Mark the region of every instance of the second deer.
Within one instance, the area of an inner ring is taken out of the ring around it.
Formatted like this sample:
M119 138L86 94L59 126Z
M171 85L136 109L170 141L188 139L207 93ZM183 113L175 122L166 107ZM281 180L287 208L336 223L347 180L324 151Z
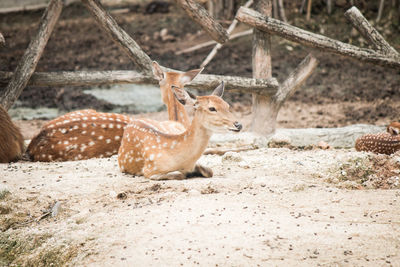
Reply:
M198 96L195 100L191 100L189 96L183 89L175 88L175 96L181 103L190 102L193 106L195 110L194 117L190 125L183 133L177 134L168 133L161 130L161 123L157 121L140 119L132 120L130 124L126 127L118 155L118 162L121 169L124 172L136 175L143 175L147 178L156 180L177 179L183 179L189 176L196 176L211 177L213 174L211 169L197 164L196 163L204 151L213 132L218 132L233 131L238 132L242 129L242 125L236 121L233 115L229 110L229 105L221 98L224 91L224 84L222 83L214 91L212 95L206 96Z

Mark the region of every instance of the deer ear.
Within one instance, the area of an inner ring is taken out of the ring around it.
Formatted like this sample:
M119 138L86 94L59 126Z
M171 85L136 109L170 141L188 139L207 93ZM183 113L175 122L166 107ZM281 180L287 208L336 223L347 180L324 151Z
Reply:
M196 69L185 72L180 78L180 81L182 85L184 85L191 82L196 76L202 72L204 68L200 68L202 69Z
M186 92L185 90L175 86L172 86L172 90L175 97L182 105L190 104L194 104L195 100L196 100L196 96L195 96L191 93ZM194 96L194 100L193 98Z
M399 135L400 131L399 133L399 129L391 126L388 126L387 131L392 135Z
M153 61L152 65L152 69L153 73L157 80L158 79L160 81L164 79L165 77L165 75L159 64L155 61Z
M220 85L216 88L215 89L212 94L212 95L216 95L217 96L222 97L224 92L224 82L222 81Z

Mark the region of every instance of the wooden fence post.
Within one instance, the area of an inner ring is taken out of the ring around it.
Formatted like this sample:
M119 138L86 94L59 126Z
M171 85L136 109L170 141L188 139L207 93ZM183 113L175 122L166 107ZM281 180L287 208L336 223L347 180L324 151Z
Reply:
M62 10L63 4L63 0L51 0L41 19L38 32L34 38L31 41L20 61L4 93L0 98L0 103L7 111L18 98L27 84L31 76L34 72L37 64L40 58Z
M252 58L253 78L260 78L267 79L272 77L271 57L270 53L271 45L271 38L269 34L254 28L253 35L253 47ZM275 129L275 122L271 121L272 115L269 106L270 100L270 96L263 96L253 93L252 98L252 110L253 116L250 128L251 131L264 135L272 133ZM271 16L272 8L272 0L256 0L254 3L254 9L266 16Z

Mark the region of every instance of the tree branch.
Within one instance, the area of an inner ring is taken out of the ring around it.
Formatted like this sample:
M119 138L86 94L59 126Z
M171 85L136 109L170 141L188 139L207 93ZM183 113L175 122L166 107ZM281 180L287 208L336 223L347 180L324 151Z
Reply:
M228 35L224 28L212 18L206 10L198 3L193 0L175 0L180 7L184 9L186 13L208 33L213 39L219 43L225 43L228 39Z
M147 75L134 71L76 71L66 72L37 72L32 75L28 85L33 86L47 86L51 87L60 86L89 86L107 84L121 84L125 83L140 84L158 84L158 80L151 75ZM189 84L185 87L201 90L212 90L219 85L221 81L224 81L226 90L234 92L253 93L264 95L274 95L278 89L279 84L276 79L256 79L233 76L214 75L206 74L200 74ZM0 71L0 85L5 84L12 78L12 72L4 72Z
M98 0L82 0L82 2L86 7L92 14L101 28L107 32L116 44L120 46L143 72L151 74L152 72L152 62L150 58L141 48L117 23L112 17L104 8Z
M307 56L287 78L281 85L278 91L274 97L276 102L281 105L301 86L312 73L318 64L318 61L310 52Z
M386 41L379 32L375 29L355 6L354 6L345 12L346 17L360 33L363 36L370 42L374 45L376 49L385 54L394 55L398 55L398 52L388 43Z
M263 15L251 9L241 7L238 12L237 19L242 22L252 26L259 30L275 34L289 40L311 47L325 51L353 58L364 62L368 62L382 66L386 66L397 69L400 69L400 56L390 56L379 53L370 49L365 49L354 46L317 34L306 31L283 22Z
M2 34L0 32L0 45L4 45L5 44L5 40Z
M31 41L20 61L9 83L0 99L0 102L5 109L8 110L18 98L27 84L30 78L33 73L40 58L62 10L63 4L63 0L51 0L41 19L38 32L34 38Z

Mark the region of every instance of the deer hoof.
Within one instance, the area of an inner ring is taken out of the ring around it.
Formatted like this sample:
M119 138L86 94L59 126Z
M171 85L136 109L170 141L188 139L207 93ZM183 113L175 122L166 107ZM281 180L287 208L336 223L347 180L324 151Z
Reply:
M164 174L158 174L150 176L149 179L154 180L182 180L186 178L184 174L183 173L178 171L173 171L175 172L171 172Z
M195 167L195 172L200 174L201 177L209 178L213 176L213 172L211 168L197 164Z

